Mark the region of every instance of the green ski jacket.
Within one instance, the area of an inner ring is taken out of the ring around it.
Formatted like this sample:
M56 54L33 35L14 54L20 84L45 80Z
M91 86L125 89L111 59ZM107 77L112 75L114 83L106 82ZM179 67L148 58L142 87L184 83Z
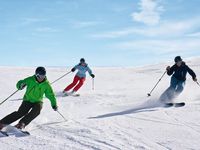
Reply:
M51 101L51 105L52 107L57 106L57 104L56 100L55 95L51 86L48 80L46 78L43 82L39 83L36 78L35 75L27 78L26 78L23 80L18 81L17 85L17 89L20 89L21 84L26 84L26 90L25 94L23 98L24 101L27 101L33 103L43 102L43 95L45 94L46 97Z

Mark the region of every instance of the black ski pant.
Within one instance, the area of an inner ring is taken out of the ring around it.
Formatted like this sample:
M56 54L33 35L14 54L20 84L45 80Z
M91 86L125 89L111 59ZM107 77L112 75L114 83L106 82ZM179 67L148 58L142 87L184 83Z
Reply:
M42 108L43 103L42 102L38 103L32 103L27 101L23 101L20 107L19 107L18 111L16 111L8 115L1 120L0 119L0 123L5 124L7 125L12 123L16 121L21 118L22 119L18 122L20 123L24 123L26 127L26 125L27 125L34 119L39 115Z

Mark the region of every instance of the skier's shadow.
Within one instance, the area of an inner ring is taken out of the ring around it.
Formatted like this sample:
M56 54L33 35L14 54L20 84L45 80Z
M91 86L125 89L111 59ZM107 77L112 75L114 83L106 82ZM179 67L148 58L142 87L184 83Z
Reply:
M146 102L142 104L133 108L122 111L111 113L109 113L101 115L94 117L90 117L87 119L97 119L111 117L115 116L119 116L123 115L136 113L147 112L156 111L159 107L163 107L162 106L160 103L156 102L148 103L150 102Z

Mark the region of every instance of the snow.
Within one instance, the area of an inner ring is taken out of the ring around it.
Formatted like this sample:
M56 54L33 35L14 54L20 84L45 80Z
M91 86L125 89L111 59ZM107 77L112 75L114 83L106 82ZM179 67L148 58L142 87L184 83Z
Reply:
M0 150L28 150L26 149L36 150L44 149L49 150L143 150L169 150L173 149L188 150L199 149L200 143L200 88L188 75L184 92L175 101L185 101L187 106L179 108L163 108L158 105L157 100L160 95L169 85L170 77L165 75L153 93L151 97L147 97L147 95L164 72L167 65L172 64L172 62L133 68L129 67L103 68L92 68L96 76L95 81L95 89L92 91L92 79L88 76L85 84L79 92L82 96L78 97L65 97L57 96L59 110L68 120L67 122L56 112L51 108L50 103L45 97L44 101L44 105L40 116L30 123L26 128L31 134L31 136L20 137L13 135L6 137L0 137ZM0 67L0 71L1 101L2 101L16 90L15 85L17 81L33 74L35 69L32 67ZM20 91L0 106L0 118L18 109L25 90ZM71 69L69 68L57 68L47 67L48 78L50 82L55 80ZM72 73L52 85L57 94L65 88L73 79L74 73ZM199 67L200 62L197 58L186 61L191 68L195 71L198 77L200 73Z

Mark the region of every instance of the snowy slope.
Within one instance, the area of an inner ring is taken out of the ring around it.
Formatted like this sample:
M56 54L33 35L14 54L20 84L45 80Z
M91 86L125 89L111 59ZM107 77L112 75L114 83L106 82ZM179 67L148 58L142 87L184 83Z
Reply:
M33 121L27 128L31 135L26 137L17 137L13 136L5 137L0 137L0 150L39 150L43 149L50 150L136 150L185 150L200 149L200 87L195 84L189 75L184 92L176 101L185 101L187 106L180 108L163 108L155 106L155 103L161 93L168 87L170 78L171 77L165 76L159 85L152 94L152 97L147 98L147 94L158 80L165 70L166 66L174 62L143 67L131 68L94 68L93 70L96 76L95 81L95 90L92 90L92 80L88 75L86 83L80 91L81 97L58 97L59 111L69 120L65 123L62 117L51 109L49 101L44 98L44 106L40 116ZM15 83L19 80L33 74L35 68L0 67L0 73L1 101L5 99L10 94L15 91ZM24 91L20 91L6 102L0 106L0 118L17 109L21 103L20 99L23 95ZM70 68L47 68L48 78L51 82L67 72ZM72 81L74 74L70 74L53 85L55 92L58 93L68 84ZM200 73L200 61L196 59L186 61L196 73L199 78Z

